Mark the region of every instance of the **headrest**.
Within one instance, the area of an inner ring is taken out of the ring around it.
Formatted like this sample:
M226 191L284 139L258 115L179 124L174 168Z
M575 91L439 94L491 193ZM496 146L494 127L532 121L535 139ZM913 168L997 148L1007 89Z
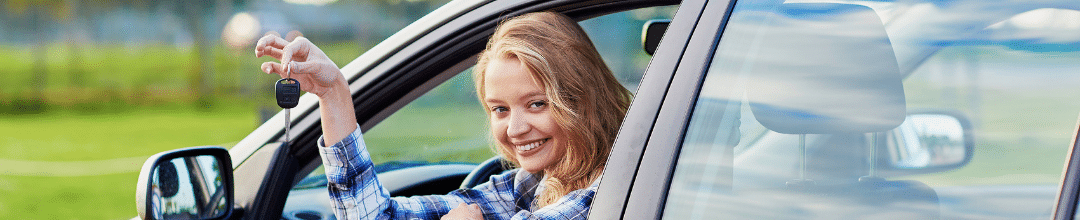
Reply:
M796 134L864 133L886 131L897 127L906 117L906 107L902 79L892 47L882 22L871 8L859 5L824 3L794 3L781 5L764 23L756 57L751 57L755 62L747 87L747 94L752 112L758 121L767 128L780 133Z

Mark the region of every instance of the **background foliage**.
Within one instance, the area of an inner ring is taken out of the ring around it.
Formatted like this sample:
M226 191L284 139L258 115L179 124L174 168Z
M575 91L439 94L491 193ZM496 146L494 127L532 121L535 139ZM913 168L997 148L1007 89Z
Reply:
M260 72L259 65L273 58L254 58L252 40L271 30L287 37L298 31L318 45L339 66L344 66L376 43L443 4L447 0L382 0L358 1L312 0L156 1L134 0L110 1L60 0L48 1L15 1L0 1L0 111L0 202L0 219L127 219L136 216L134 193L139 169L147 157L157 152L191 146L210 145L230 147L279 110L274 104L270 86L278 77ZM492 155L487 145L485 117L477 105L468 74L462 74L408 105L365 135L377 163L392 161L482 161ZM640 27L645 20L673 16L676 6L619 13L581 22L606 60L625 86L633 91L650 58L640 50ZM443 126L413 126L419 124L430 125L432 120Z
M261 73L259 64L274 59L254 57L252 39L237 45L229 45L229 22L242 14L252 15L259 23L253 32L259 36L270 30L286 35L291 31L299 31L316 43L340 66L350 62L372 45L447 1L345 1L324 3L271 1L103 1L58 0L54 1L0 1L0 103L0 185L0 219L127 219L136 216L134 193L139 169L146 158L154 153L184 147L206 145L232 146L279 109L272 101L271 83L279 77Z

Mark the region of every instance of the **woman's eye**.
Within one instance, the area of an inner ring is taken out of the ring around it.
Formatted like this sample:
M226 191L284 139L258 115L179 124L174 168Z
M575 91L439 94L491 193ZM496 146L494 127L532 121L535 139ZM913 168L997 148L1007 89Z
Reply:
M502 113L507 111L508 109L504 107L494 107L490 110L493 112L498 113Z
M546 106L546 101L536 101L531 103L530 103L529 107L532 108L537 108Z

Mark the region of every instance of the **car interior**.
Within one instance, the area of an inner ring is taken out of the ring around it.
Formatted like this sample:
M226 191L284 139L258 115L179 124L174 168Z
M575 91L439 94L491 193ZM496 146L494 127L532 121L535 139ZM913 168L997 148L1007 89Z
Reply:
M842 68L829 68L829 66L784 65L790 62L779 62L761 66L755 80L748 86L747 97L753 115L762 126L779 133L798 136L803 140L808 135L820 135L814 146L806 146L805 140L800 142L803 153L799 178L787 181L782 191L786 198L779 201L809 209L811 213L848 218L869 218L904 215L909 219L931 219L939 215L937 210L938 198L933 189L918 181L889 181L872 173L877 133L889 131L899 126L907 116L902 78L891 45L878 43L889 41L883 24L871 8L859 5L806 3L808 4L785 4L777 11L791 19L777 19L772 21L792 23L771 25L764 35L763 45L757 57L782 57L800 59L810 62L831 62L860 63ZM828 19L831 28L798 24L800 22L814 22ZM865 95L837 97L837 92L851 92ZM759 194L751 197L767 197ZM829 44L824 42L843 42Z
M694 117L703 117L696 126L692 120L690 129L725 127L758 134L744 135L752 138L724 138L705 132L700 134L688 131L683 147L710 146L715 149L700 150L703 156L680 162L679 167L685 164L721 164L717 171L682 171L691 176L700 175L706 177L681 181L676 177L667 205L684 204L681 188L711 187L716 195L707 197L706 203L727 205L709 205L711 216L736 219L763 215L761 210L786 210L765 215L775 219L805 218L874 219L878 218L933 219L939 217L939 199L935 190L922 182L910 180L888 180L890 174L875 171L883 168L890 155L887 137L908 118L903 81L886 29L873 9L860 5L824 3L786 3L777 7L773 16L764 18L760 28L731 27L724 31L725 38L749 37L758 39L754 44L735 46L737 51L751 50L756 52L735 52L737 58L711 65L723 66L733 63L749 63L750 67L732 68L709 74L739 74L745 89L703 88ZM665 218L689 217L676 209L665 210ZM728 120L725 111L733 111L743 119ZM689 154L698 155L698 150L690 149ZM804 65L804 63L831 64L827 65Z

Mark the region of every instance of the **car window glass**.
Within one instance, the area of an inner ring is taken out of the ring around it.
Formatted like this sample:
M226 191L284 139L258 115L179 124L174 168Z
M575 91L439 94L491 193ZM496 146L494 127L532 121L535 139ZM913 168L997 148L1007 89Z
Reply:
M1049 219L1080 106L1075 100L1080 92L1080 32L1080 2L1062 1L1045 5L1032 5L1022 1L960 1L944 3L939 1L829 1L845 3L768 3L738 1L718 43L688 123L662 213L666 219L803 219Z
M611 14L590 19L579 22L583 29L587 33L605 62L615 75L620 83L632 92L636 92L637 86L651 58L643 49L641 35L643 25L646 21L654 19L671 19L678 8L677 4L672 6L665 6L645 8Z

